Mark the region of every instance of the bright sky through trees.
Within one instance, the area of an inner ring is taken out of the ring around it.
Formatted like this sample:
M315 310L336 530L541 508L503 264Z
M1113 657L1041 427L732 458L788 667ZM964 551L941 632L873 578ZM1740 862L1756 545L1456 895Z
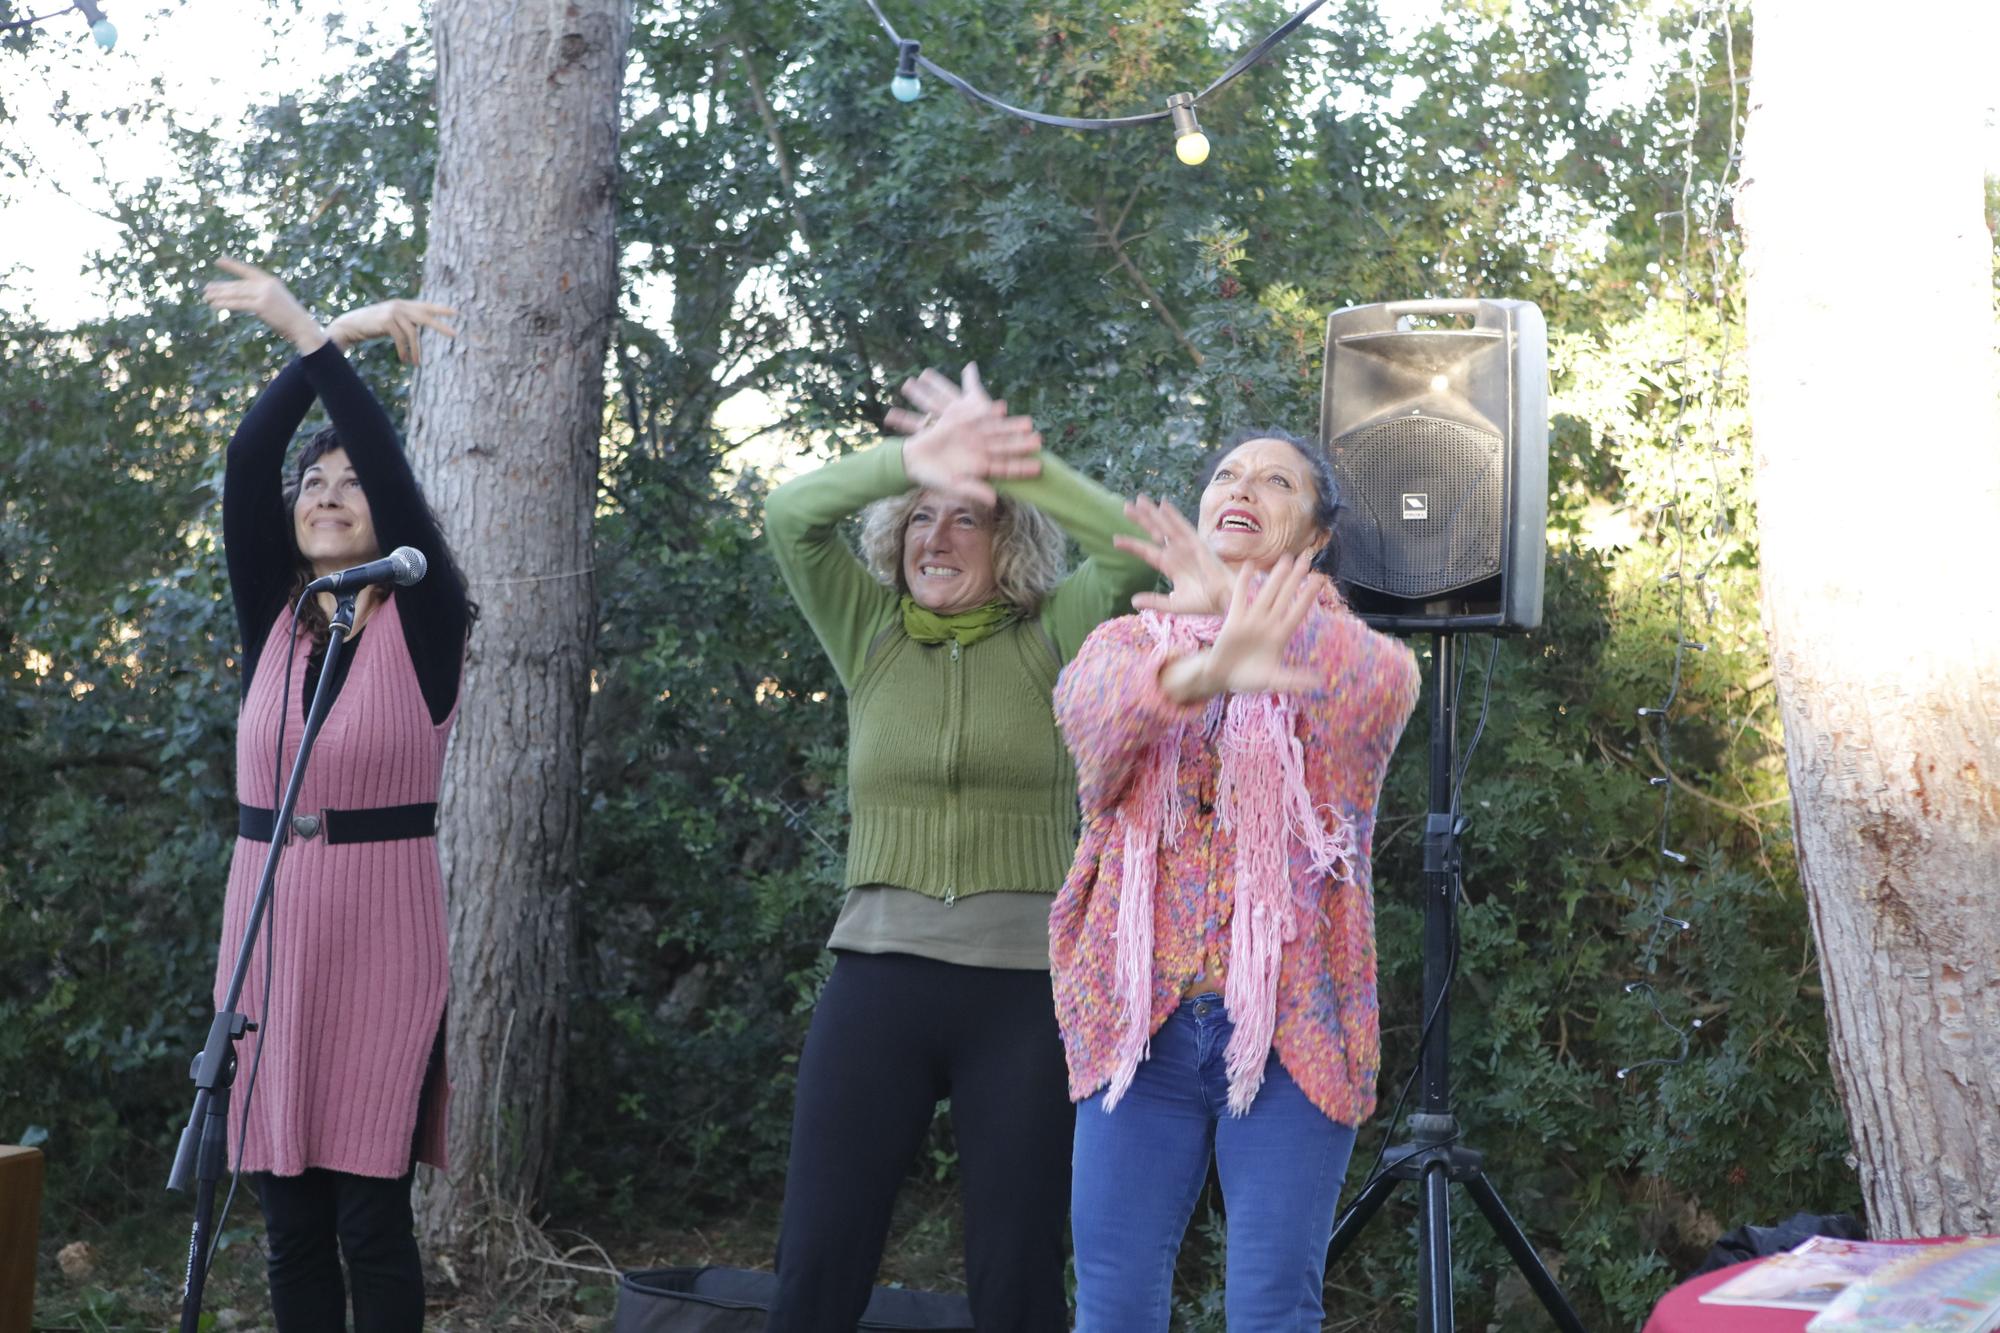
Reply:
M356 59L355 40L393 42L426 19L418 0L341 0L336 19L274 0L202 0L184 4L107 4L120 36L112 52L97 51L79 15L61 14L37 26L34 51L7 59L7 144L0 151L0 235L7 238L8 257L0 262L0 315L28 314L50 324L69 324L103 311L105 300L83 273L88 255L120 244L119 227L102 213L109 201L100 177L119 183L141 182L171 160L160 121L134 116L114 134L99 126L104 151L101 162L77 128L56 116L109 114L155 101L187 125L208 124L225 140L240 136L241 109L260 106L294 89L304 93Z
M84 273L88 255L120 244L118 226L101 212L108 200L100 176L119 183L142 181L169 159L159 120L134 117L115 135L106 133L101 163L74 126L59 122L55 114L109 113L155 101L189 125L210 123L225 140L241 132L235 108L256 107L293 89L304 91L356 59L355 42L393 42L429 21L421 0L343 0L335 10L305 12L280 0L199 0L199 4L116 5L114 16L121 35L112 53L96 51L81 20L64 14L40 26L34 60L17 60L8 77L9 142L0 156L0 236L8 237L10 257L0 263L0 314L27 314L50 324L67 324L103 311L104 299ZM1448 0L1380 0L1379 8L1399 36L1437 20ZM1987 161L2000 174L2000 109L1987 117Z

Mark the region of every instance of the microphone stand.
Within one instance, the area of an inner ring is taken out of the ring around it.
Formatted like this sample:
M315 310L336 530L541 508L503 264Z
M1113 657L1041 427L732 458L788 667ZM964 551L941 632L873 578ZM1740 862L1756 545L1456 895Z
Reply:
M166 1189L184 1193L191 1180L197 1185L180 1333L198 1333L204 1288L214 1241L212 1230L215 1191L226 1169L226 1124L237 1061L235 1043L256 1026L237 1010L259 931L272 899L276 869L291 830L291 820L311 751L330 704L329 687L354 623L357 591L339 592L321 670L286 790L275 818L271 843L225 997L190 1071L196 1090L190 1119L180 1139Z

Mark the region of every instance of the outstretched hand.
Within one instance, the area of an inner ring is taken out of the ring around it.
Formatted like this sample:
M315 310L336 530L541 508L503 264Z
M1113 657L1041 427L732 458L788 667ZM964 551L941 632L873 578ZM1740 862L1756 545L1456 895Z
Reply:
M1312 552L1282 557L1253 596L1249 588L1250 565L1239 566L1234 579L1228 611L1214 644L1204 651L1172 661L1160 673L1162 690L1181 702L1195 702L1220 693L1309 693L1324 684L1307 669L1285 665L1284 653L1318 598L1318 582L1312 575Z
M338 316L326 329L326 335L344 351L373 338L388 337L394 341L400 360L408 364L419 364L421 359L420 332L427 328L454 339L458 332L442 318L457 315L455 308L431 302L400 298L371 304Z
M1140 557L1172 583L1169 593L1143 592L1132 597L1133 609L1190 614L1224 614L1231 604L1232 579L1229 571L1188 520L1171 504L1140 495L1125 505L1125 515L1148 534L1149 541L1117 534L1112 541L1118 549Z
M243 261L225 257L216 259L217 267L232 275L231 279L215 279L204 286L203 299L214 309L252 314L306 355L326 341L326 335L308 310L275 275Z
M1007 415L1005 402L996 402L986 393L975 364L968 364L958 385L932 368L901 386L904 396L919 410L891 409L884 419L886 427L904 435L903 460L905 473L913 484L990 505L998 499L991 480L1033 477L1040 472L1041 439L1029 417Z

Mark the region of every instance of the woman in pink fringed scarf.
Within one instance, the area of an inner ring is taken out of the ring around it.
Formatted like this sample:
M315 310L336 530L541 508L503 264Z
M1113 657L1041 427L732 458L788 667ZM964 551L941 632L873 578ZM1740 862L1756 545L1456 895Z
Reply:
M1050 918L1053 979L1077 1114L1072 1195L1079 1333L1165 1331L1178 1247L1212 1159L1219 1171L1228 1223L1226 1311L1229 1328L1270 1332L1321 1327L1324 1260L1356 1125L1373 1110L1379 1046L1369 862L1375 807L1389 757L1415 704L1419 675L1411 650L1349 614L1333 583L1338 488L1320 452L1283 432L1256 432L1217 452L1204 471L1198 523L1142 498L1127 509L1152 541L1119 540L1172 580L1172 592L1134 598L1141 612L1100 625L1063 673L1054 696L1057 716L1077 763L1085 833Z

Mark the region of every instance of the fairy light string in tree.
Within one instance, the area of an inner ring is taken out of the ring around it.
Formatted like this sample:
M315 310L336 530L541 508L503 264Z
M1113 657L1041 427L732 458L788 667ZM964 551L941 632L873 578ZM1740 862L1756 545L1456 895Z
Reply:
M1163 121L1172 122L1177 159L1188 166L1199 166L1208 159L1211 143L1197 121L1196 107L1261 60L1302 25L1327 0L1310 0L1262 39L1243 51L1222 74L1198 92L1179 91L1169 95L1163 109L1115 117L1068 117L1020 107L983 90L922 54L920 41L902 36L875 0L865 2L897 51L897 60L890 93L900 102L914 102L921 94L920 70L931 74L974 101L1031 123L1083 131L1111 130Z
M1724 0L1718 7L1697 9L1690 21L1685 70L1690 93L1685 137L1679 141L1683 167L1679 208L1655 214L1656 223L1678 222L1680 241L1672 279L1680 304L1681 355L1655 368L1676 371L1674 421L1667 454L1670 495L1658 512L1672 517L1675 542L1671 565L1660 578L1674 585L1675 644L1667 690L1659 703L1636 708L1636 717L1652 724L1654 756L1661 771L1648 781L1662 793L1656 850L1661 860L1675 867L1687 867L1690 857L1671 846L1673 799L1676 787L1686 785L1673 768L1672 713L1681 693L1688 652L1708 653L1709 643L1690 636L1688 601L1692 592L1706 627L1713 629L1718 600L1709 577L1727 548L1731 527L1721 462L1735 452L1725 441L1720 404L1732 351L1726 278L1736 260L1724 213L1735 192L1743 108L1734 34L1735 0ZM1729 96L1721 173L1713 182L1701 179L1701 137L1705 84L1719 37ZM1682 487L1682 453L1699 435L1714 494L1703 533L1707 554L1690 573L1688 503ZM1642 979L1625 984L1625 995L1644 994L1657 1019L1680 1041L1677 1055L1637 1060L1615 1071L1621 1081L1639 1069L1684 1064L1700 1018L1679 1025L1668 1015L1652 982ZM1663 951L1662 929L1672 926L1668 941L1691 928L1692 921L1668 914L1676 896L1670 880L1659 880L1651 903L1654 925L1638 967L1649 976L1657 972ZM1696 302L1707 303L1717 333L1713 361L1697 376ZM1697 287L1696 234L1705 266L1706 292ZM1690 417L1690 398L1698 398L1701 422L1698 432Z

